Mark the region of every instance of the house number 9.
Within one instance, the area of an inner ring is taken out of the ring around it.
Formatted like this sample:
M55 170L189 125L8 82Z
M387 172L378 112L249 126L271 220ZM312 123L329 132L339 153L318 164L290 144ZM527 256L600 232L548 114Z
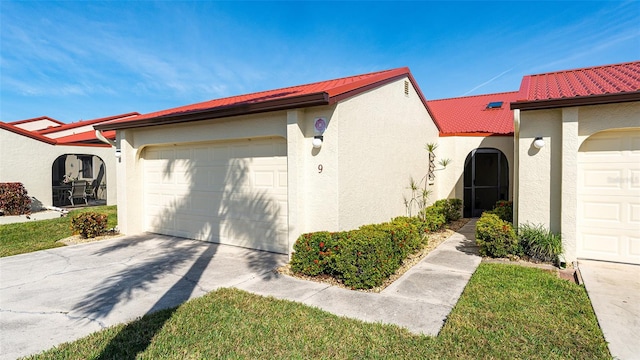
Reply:
M323 169L323 165L321 164L319 164L318 167L318 173L322 173Z

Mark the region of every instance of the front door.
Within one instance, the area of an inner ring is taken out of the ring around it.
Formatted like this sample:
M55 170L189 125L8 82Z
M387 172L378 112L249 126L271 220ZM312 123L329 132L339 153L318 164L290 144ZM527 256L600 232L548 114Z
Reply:
M495 203L499 200L508 200L509 174L507 159L500 150L487 148L480 148L472 151L467 157L465 161L464 180L464 217L479 217L484 211L493 209Z

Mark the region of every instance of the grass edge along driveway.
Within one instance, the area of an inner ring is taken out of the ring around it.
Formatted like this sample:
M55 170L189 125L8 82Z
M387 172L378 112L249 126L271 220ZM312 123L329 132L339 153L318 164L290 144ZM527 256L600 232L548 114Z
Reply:
M610 359L610 355L584 287L563 280L543 270L512 265L482 263L472 278L438 337L415 335L397 326L366 323L333 315L316 308L293 302L255 295L236 289L220 289L176 307L148 315L130 323L112 327L47 351L29 359L113 359L258 358L262 359L319 358L460 359L496 358L557 359L575 358Z
M80 213L89 211L108 214L107 229L114 228L117 224L117 207L113 205L111 206L102 206L81 208L70 211L66 216L52 219L0 225L0 257L4 257L63 246L65 245L56 241L72 236L71 219Z

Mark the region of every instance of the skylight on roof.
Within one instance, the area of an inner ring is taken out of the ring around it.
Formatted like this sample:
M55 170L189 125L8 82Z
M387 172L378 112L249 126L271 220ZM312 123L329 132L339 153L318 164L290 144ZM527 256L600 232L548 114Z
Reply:
M490 109L501 108L503 104L503 101L494 101L496 102L491 102L485 107L488 109Z

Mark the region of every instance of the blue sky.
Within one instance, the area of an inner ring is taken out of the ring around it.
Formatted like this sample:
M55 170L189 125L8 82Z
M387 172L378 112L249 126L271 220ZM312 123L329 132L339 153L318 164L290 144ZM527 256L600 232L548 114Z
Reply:
M484 2L433 2L429 1L385 2L292 2L114 1L106 2L84 1L42 2L1 0L0 8L0 120L7 122L41 116L49 116L65 122L96 118L134 111L144 113L207 100L405 66L409 67L426 97L434 99L517 90L523 75L589 66L640 60L640 1Z

